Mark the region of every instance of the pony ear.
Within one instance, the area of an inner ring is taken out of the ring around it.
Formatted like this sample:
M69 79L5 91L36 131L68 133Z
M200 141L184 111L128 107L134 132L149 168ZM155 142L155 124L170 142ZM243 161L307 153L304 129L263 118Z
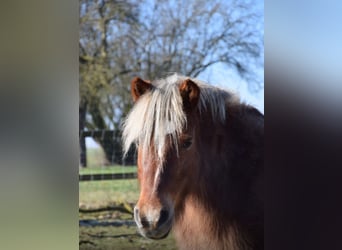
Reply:
M200 89L196 83L189 79L186 79L186 80L182 82L179 88L181 96L182 96L184 110L188 111L188 112L194 109L197 105L199 98L200 93Z
M133 98L134 102L136 102L139 98L142 95L146 92L150 90L152 88L152 84L141 79L137 77L136 77L132 80L131 85L131 94Z

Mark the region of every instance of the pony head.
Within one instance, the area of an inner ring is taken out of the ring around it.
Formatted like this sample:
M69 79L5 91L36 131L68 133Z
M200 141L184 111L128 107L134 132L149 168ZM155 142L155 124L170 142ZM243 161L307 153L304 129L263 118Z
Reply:
M126 154L132 144L136 144L138 155L137 163L140 192L138 201L134 209L134 218L141 234L152 239L160 239L166 237L172 228L178 245L183 249L263 249L263 130L264 119L262 114L253 107L239 101L238 96L228 91L211 86L195 79L175 74L165 78L149 82L136 77L131 84L131 93L135 103L123 125L124 150Z
M199 174L198 167L204 152L200 150L200 113L207 108L206 104L209 100L212 104L209 110L212 115L219 117L223 122L226 113L224 106L227 93L202 83L196 80L174 74L164 79L157 80L151 83L138 78L133 79L131 85L131 93L135 104L123 125L124 151L128 151L132 143L136 143L138 154L137 164L138 168L138 176L140 187L140 196L134 210L135 221L142 235L149 238L156 239L162 238L167 236L178 213L182 208L186 196L191 190L191 186L196 184L196 178Z

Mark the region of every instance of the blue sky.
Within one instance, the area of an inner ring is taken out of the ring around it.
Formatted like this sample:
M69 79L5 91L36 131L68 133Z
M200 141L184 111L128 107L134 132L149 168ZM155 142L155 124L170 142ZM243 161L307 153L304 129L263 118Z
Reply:
M264 87L260 88L260 90L255 92L251 92L248 87L248 83L242 79L234 72L221 65L216 65L212 67L212 68L201 74L198 78L207 81L213 85L221 87L226 89L231 90L239 95L242 101L255 107L263 113L264 113ZM257 73L258 77L263 81L264 77L264 69L259 69Z

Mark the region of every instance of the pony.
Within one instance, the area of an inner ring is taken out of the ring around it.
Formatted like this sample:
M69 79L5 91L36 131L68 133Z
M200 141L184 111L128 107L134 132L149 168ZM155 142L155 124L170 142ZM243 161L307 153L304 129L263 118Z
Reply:
M137 148L138 181L140 188L140 195L134 210L134 218L140 234L151 239L162 239L168 236L171 229L179 249L197 249L228 249L232 250L251 249L263 249L264 243L263 214L263 152L264 116L255 108L240 101L238 95L226 90L212 86L202 81L176 74L150 82L136 77L131 81L131 89L134 105L123 123L123 146L125 154L134 143Z

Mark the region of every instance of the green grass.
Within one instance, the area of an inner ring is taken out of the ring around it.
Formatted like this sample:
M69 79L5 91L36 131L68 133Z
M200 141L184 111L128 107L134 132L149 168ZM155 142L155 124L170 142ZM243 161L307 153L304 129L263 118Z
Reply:
M172 234L165 239L159 240L158 241L146 239L138 234L136 226L95 226L91 227L87 226L79 226L79 249L84 250L102 250L110 249L127 250L147 250L158 249L173 250L177 249ZM79 182L79 206L85 208L94 208L106 206L116 203L123 203L134 204L137 202L139 194L138 182L135 178L131 180L92 181L87 181ZM117 211L107 211L107 212L84 214L79 212L79 219L111 220L116 219L133 221L133 215L121 213Z
M87 152L86 150L87 156L87 163L88 167L93 167L104 166L105 164L105 155L102 149L103 148L87 148Z
M138 188L138 184L136 179L130 180L120 180L98 181L87 181L79 182L79 206L92 207L106 206L115 202L124 202L135 203L138 199L139 193Z
M79 182L79 206L90 207L107 206L114 202L136 202L139 196L137 180L133 179L134 180L119 180L97 181L83 181ZM104 165L104 154L102 148L89 148L87 151L87 167L79 169L79 175L88 174L97 174L132 173L138 172L136 166L121 166L117 165L107 166Z
M98 174L117 173L134 173L137 171L137 167L135 166L124 166L114 165L112 166L93 167L91 167L83 168L79 169L79 174Z

